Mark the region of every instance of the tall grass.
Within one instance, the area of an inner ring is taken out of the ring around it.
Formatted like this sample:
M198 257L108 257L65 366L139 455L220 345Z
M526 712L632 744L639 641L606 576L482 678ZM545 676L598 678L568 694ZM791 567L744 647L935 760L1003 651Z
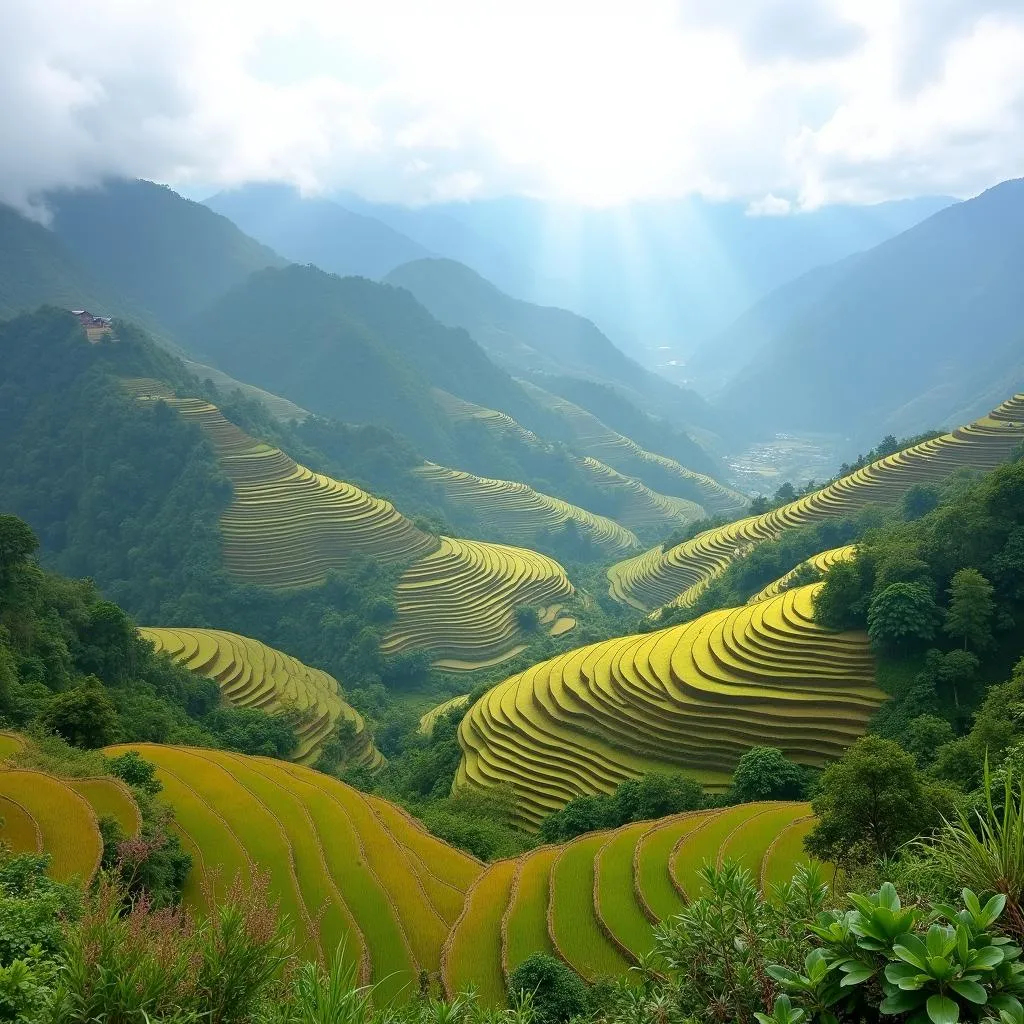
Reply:
M1024 777L1015 778L1012 770L1006 768L1001 788L994 778L986 761L982 805L971 812L960 810L954 820L946 820L934 841L933 854L942 871L961 885L980 893L997 893L1005 895L1007 900L1004 920L1008 929L1018 938L1024 938L1024 785Z

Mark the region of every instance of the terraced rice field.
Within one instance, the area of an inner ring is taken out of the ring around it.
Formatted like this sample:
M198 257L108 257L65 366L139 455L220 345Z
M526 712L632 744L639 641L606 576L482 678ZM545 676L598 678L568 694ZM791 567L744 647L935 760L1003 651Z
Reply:
M617 555L638 548L640 543L636 535L613 520L593 513L557 498L539 492L523 483L486 478L427 462L416 470L417 474L437 486L444 496L453 506L470 510L478 517L481 524L502 539L515 543L529 543L539 534L558 536L572 524L580 534L610 555Z
M720 483L707 475L686 468L674 459L648 451L632 440L609 427L585 409L528 381L518 380L519 384L539 403L562 416L573 433L574 445L579 451L624 473L644 479L645 472L653 466L675 478L689 489L695 488L701 496L700 505L715 515L736 515L747 506L747 498L739 492Z
M847 545L821 552L807 559L789 572L771 583L749 599L748 603L753 604L776 596L790 587L798 575L805 567L813 569L822 574L826 574L832 566L841 562L852 561L856 554L856 545Z
M334 732L339 723L350 722L353 732L346 758L348 764L376 769L384 763L383 756L376 749L362 717L343 698L340 687L334 677L256 640L229 632L209 629L141 627L139 632L158 652L167 654L180 664L217 682L225 699L233 705L275 713L288 709L300 712L305 717L297 732L299 743L293 759L302 764L313 764L318 760L324 743Z
M23 740L18 736L12 733L4 732L0 732L0 770L2 770L4 761L12 755L23 749L25 745Z
M488 866L450 937L447 980L450 992L459 990L470 980L483 987L489 1005L502 1005L504 980L532 951L555 952L586 978L622 973L653 947L652 925L679 911L699 889L699 872L706 862L720 865L725 858L739 860L764 882L790 879L797 863L806 859L800 843L810 823L810 805L799 803L759 803L630 824L614 831L584 835L566 845L540 848L514 860ZM500 953L494 949L493 932L495 918L501 918Z
M451 698L432 708L420 717L418 730L421 735L430 736L438 719L452 710L465 706L469 699L469 694L463 694Z
M647 612L667 605L689 607L713 579L720 575L733 559L760 542L777 538L787 529L812 524L831 517L849 516L870 504L895 505L914 484L940 484L962 468L989 471L1005 461L1024 439L1024 394L1013 397L984 418L942 436L901 451L862 468L825 487L780 508L706 532L667 551L657 547L614 565L608 572L610 594L616 600Z
M117 778L109 777L69 778L64 783L85 799L93 809L97 819L110 818L116 822L126 836L133 837L139 835L143 824L140 810L127 786Z
M186 906L200 913L237 878L248 883L257 871L267 875L270 894L289 919L305 956L333 956L340 943L364 982L377 982L376 1001L404 1000L416 994L420 969L441 977L450 995L473 983L487 1006L504 1005L507 974L535 950L556 953L587 977L621 972L652 946L651 925L677 911L697 890L697 873L704 862L737 858L765 882L788 879L803 856L802 839L810 825L808 804L753 804L636 823L485 866L427 833L401 809L303 766L220 751L142 744L106 748L111 756L133 749L155 765L184 846L194 858L185 894ZM0 838L18 850L50 852L55 878L91 877L102 853L95 814L110 814L129 827L138 815L124 787L114 779L60 780L42 773L9 768L0 772Z
M685 771L714 791L726 788L737 759L749 747L770 742L798 762L817 766L837 756L865 730L869 718L885 698L874 684L874 661L864 632L831 632L813 622L813 585L793 589L760 603L708 613L694 621L655 632L612 639L566 652L510 677L476 702L461 722L459 737L463 752L455 787L483 788L507 782L516 790L521 824L530 827L577 795L611 792L621 781L652 771Z
M281 450L254 439L226 419L214 405L199 399L175 398L162 383L136 379L123 382L128 391L141 401L163 400L184 418L199 425L215 450L221 467L233 485L233 497L221 520L224 565L241 582L279 588L321 584L331 571L344 570L356 557L369 556L388 565L410 562L437 547L438 539L418 529L389 503L355 486L315 472L296 463Z
M81 780L66 781L38 771L10 767L0 770L0 840L16 852L48 853L51 858L48 874L60 881L79 880L87 883L98 869L103 851L94 800L103 813L125 813L123 804L118 809L117 784L109 780L96 780L97 785L79 790Z
M344 939L346 957L358 964L364 981L379 982L378 999L406 998L416 992L419 969L438 972L443 944L463 905L465 893L483 869L476 861L427 834L400 810L301 765L217 751L143 744L109 748L111 755L133 748L155 764L166 798L172 804L185 847L193 853L194 863L185 902L198 910L206 907L206 890L221 891L238 875L248 880L255 867L269 873L270 892L290 918L305 954L331 957Z
M420 559L404 573L396 588L397 617L381 646L386 655L421 649L433 655L435 666L452 671L472 670L513 657L525 648L525 637L517 622L514 610L521 606L545 608L570 596L574 591L564 570L555 560L525 548L442 537L440 549Z
M657 533L662 535L706 517L707 513L702 506L690 500L663 494L653 490L634 477L628 476L590 456L584 456L577 459L577 463L596 485L612 493L618 505L616 520L632 530L647 534Z
M628 529L642 533L664 536L676 528L706 517L707 513L701 505L689 500L663 494L653 490L640 481L588 455L576 458L578 467L590 477L594 485L613 494L617 507L614 519ZM527 446L549 450L553 447L506 414L467 402L445 392L434 390L435 397L453 420L479 422L500 437L512 438Z

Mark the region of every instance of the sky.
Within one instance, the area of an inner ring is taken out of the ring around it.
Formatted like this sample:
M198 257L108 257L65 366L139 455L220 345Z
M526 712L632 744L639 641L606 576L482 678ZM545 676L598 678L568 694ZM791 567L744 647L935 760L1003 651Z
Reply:
M254 180L289 181L310 192L354 191L371 200L414 204L514 194L600 206L695 194L745 203L750 214L779 215L838 202L871 202L924 194L971 195L1005 178L1024 176L1024 0L437 0L4 0L0 5L0 132L0 199L42 216L47 189L94 184L112 175L151 177L194 196Z

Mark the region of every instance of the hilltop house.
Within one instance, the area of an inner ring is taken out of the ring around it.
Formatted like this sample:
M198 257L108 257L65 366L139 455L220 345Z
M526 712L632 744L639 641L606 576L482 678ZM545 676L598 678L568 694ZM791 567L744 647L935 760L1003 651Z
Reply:
M103 337L110 335L112 330L112 319L108 317L97 316L84 309L70 310L83 328L89 341L95 343Z

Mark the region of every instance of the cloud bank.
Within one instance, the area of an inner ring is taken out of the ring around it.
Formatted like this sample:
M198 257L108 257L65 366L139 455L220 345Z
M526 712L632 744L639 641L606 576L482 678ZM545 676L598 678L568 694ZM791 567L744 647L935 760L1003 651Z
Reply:
M1024 7L1020 0L493 0L376 0L176 0L8 0L0 9L5 54L0 66L0 199L33 210L48 189L91 184L111 175L145 176L196 192L254 180L285 180L312 191L350 189L372 199L416 203L516 193L601 205L688 194L740 199L760 213L932 193L966 195L1024 171Z

